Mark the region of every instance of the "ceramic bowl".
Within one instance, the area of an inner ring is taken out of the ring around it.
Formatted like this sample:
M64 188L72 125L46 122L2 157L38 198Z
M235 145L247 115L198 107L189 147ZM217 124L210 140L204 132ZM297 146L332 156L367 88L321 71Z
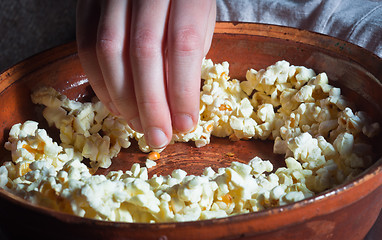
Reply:
M56 239L233 239L241 238L272 239L362 239L374 224L382 206L382 154L378 152L374 160L374 164L352 182L338 186L313 197L293 204L253 213L218 219L193 222L149 224L98 221L74 216L31 204L5 191L0 188L0 222L5 232L17 237L35 236L39 238ZM317 73L325 71L333 85L343 87L343 94L352 100L356 106L365 110L377 121L382 122L382 60L368 51L346 42L327 36L302 30L272 25L237 23L217 23L211 50L207 57L216 62L229 61L231 78L244 79L246 70L250 68L261 69L284 59L295 65L301 65L313 68ZM30 101L30 92L40 86L52 86L73 99L86 100L93 94L79 62L75 43L70 43L45 52L24 61L11 68L0 75L0 145L4 145L11 125L30 119L39 121L41 127L47 127L41 113L41 109ZM192 174L200 174L203 168L210 166L216 168L227 165L234 160L244 162L257 155L265 159L270 159L278 168L281 157L272 154L272 141L247 141L231 142L227 139L213 138L211 144L202 148L196 148L192 143L178 143L167 148L162 154L161 163L156 167L150 170L150 174L167 174L176 168L181 168ZM134 146L119 155L114 161L110 169L102 172L119 169L126 170L135 162L144 163L145 155ZM10 153L1 148L2 161L9 157ZM379 146L382 142L380 137L375 143Z

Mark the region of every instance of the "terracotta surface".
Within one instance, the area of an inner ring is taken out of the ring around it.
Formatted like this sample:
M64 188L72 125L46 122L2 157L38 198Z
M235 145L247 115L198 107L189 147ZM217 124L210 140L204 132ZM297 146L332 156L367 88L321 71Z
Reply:
M69 215L33 205L0 189L0 223L8 233L18 236L37 236L49 239L233 239L241 238L275 239L363 239L373 225L382 207L382 160L376 161L382 156L380 148L376 153L374 165L352 182L323 193L313 198L289 205L255 213L213 220L181 223L146 224L136 224L96 221ZM376 79L382 79L382 60L363 49L345 42L325 36L291 28L254 24L217 23L211 51L208 55L215 62L230 61L230 77L243 79L248 68L263 68L285 58L294 65L302 65L313 68L317 72L325 71L336 86L347 86L343 93L355 102L356 107L364 109L381 122L382 92L381 81ZM11 125L30 119L39 121L42 128L47 126L41 114L41 107L33 105L30 99L30 92L37 87L44 85L52 86L72 98L88 100L93 94L84 75L77 56L75 43L70 43L26 60L0 75L0 143L3 147ZM271 160L277 167L283 165L281 156L272 155L272 142L250 141L231 142L227 139L213 139L212 144L199 149L190 143L178 143L167 148L163 153L159 165L149 171L151 173L167 174L176 168L182 168L192 174L200 174L202 169L208 166L215 168L228 165L233 160L245 162L255 155ZM111 169L128 169L135 162L144 163L145 155L139 152L136 145L122 153L114 160L110 169L98 172L105 173ZM10 153L1 148L1 162L10 158ZM51 134L56 135L55 129L48 129ZM382 142L379 138L374 144L379 146Z

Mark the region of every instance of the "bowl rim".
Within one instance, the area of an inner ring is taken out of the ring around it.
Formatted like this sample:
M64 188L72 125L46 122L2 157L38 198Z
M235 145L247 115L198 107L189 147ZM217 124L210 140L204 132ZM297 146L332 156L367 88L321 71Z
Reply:
M193 226L204 226L214 224L240 223L246 221L255 221L259 223L265 218L282 218L288 214L292 214L296 216L299 212L304 211L304 218L295 218L287 224L281 224L284 226L295 224L319 215L328 214L351 204L356 200L362 198L382 185L382 158L379 158L373 165L350 182L342 184L311 197L294 203L255 212L214 219L183 222L141 223L117 222L99 220L81 217L58 211L31 203L5 190L0 188L0 197L17 205L42 214L48 215L60 221L75 224L84 224L102 227L143 228L147 229L147 226L158 229ZM293 36L295 41L303 44L312 45L330 51L339 52L336 46L332 46L327 43L334 40L344 47L341 52L345 57L368 69L372 69L371 73L380 76L376 78L381 82L382 76L382 72L377 69L382 66L382 59L373 53L361 47L346 41L333 37L319 33L301 29L270 24L254 23L232 22L217 22L215 26L215 34L220 34L269 37L272 38L281 38L278 34L283 33L281 40L288 40ZM40 68L63 59L77 57L77 48L75 41L55 47L34 55L18 63L4 71L0 75L0 94L4 89L5 85L9 86L29 74ZM341 193L350 196L339 204L326 204L333 201L335 196ZM363 61L361 65L352 55L362 54L367 55L368 61ZM329 41L318 44L310 39L309 36L313 36L317 39L327 39ZM325 208L321 207L313 211L308 208L313 204L331 206ZM369 187L365 188L367 182ZM275 228L281 226L279 223Z

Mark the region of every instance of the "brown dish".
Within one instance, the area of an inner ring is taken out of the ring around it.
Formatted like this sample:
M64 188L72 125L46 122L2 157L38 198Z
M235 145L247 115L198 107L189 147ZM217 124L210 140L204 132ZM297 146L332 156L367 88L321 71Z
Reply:
M258 212L225 218L193 222L152 224L109 222L88 219L70 215L34 205L1 189L0 190L0 223L3 229L12 236L20 237L25 236L52 239L230 239L245 238L270 239L363 239L375 222L382 207L382 152L377 152L374 164L353 181L322 193L314 197L292 204ZM343 87L343 94L352 100L358 109L364 109L375 121L382 122L382 59L367 51L354 45L328 36L297 29L263 24L231 23L217 23L211 49L207 57L216 62L229 61L231 78L244 79L246 70L250 68L261 69L284 59L295 65L300 65L312 68L317 72L327 72L332 85ZM93 94L79 62L75 43L70 43L45 52L24 61L11 68L0 75L0 143L2 147L6 141L11 125L31 119L40 122L40 127L48 128L39 108L30 101L30 93L39 86L51 86L73 99L88 100ZM272 153L272 142L254 140L231 142L227 139L213 138L210 145L198 149L191 143L177 143L168 147L161 155L162 163L149 170L150 174L169 174L174 168L182 168L190 174L200 174L205 167L210 166L215 168L228 166L233 160L245 162L256 155L264 159L270 159L276 168L281 165L280 158ZM135 146L121 152L110 168L100 173L118 169L128 170L134 162L144 163L145 155ZM9 159L10 153L1 147L0 164ZM376 145L382 145L381 137L377 137Z

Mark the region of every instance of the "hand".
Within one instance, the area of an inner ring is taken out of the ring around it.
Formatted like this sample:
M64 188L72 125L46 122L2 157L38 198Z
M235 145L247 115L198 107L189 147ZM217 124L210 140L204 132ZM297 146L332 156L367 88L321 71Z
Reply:
M77 38L78 50L81 63L92 87L98 97L108 108L111 112L124 118L128 121L130 127L137 131L145 134L146 142L153 148L163 148L171 141L173 128L179 132L189 132L197 124L199 107L201 63L203 58L210 48L215 22L216 12L216 2L212 0L137 0L133 1L121 0L79 0L77 7Z

